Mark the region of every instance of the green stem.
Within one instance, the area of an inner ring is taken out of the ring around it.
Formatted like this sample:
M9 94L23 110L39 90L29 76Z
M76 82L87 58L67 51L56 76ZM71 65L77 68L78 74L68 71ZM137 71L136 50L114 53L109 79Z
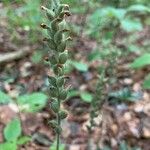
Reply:
M56 150L59 150L60 140L60 134L61 133L57 132L57 141ZM60 118L58 112L57 114L57 118L58 126L60 126Z
M57 139L56 150L59 150L60 140L60 132L58 130L57 134L57 138L56 141ZM59 110L57 113L57 123L59 128L61 128L61 120L59 114ZM60 102L59 97L57 98L59 109L60 111ZM58 90L59 92L59 88L58 86ZM59 56L58 53L57 56ZM58 76L57 77L58 79Z
M58 130L57 134L57 138L56 141L57 139L56 150L59 150L60 140L60 134ZM58 128L60 128L60 124L61 122L59 114L59 112L58 110L57 116L57 120ZM60 102L58 98L59 107L60 106Z

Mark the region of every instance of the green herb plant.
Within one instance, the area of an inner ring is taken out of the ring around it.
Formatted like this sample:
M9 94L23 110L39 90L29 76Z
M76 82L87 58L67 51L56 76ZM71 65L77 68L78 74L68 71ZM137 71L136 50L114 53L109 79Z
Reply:
M109 94L111 91L112 86L110 85L114 84L115 80L115 73L117 61L117 59L120 55L120 54L117 50L112 48L113 49L109 49L109 52L107 52L103 53L103 55L102 60L106 62L107 65L104 65L99 67L97 73L98 71L98 75L97 84L95 90L94 95L91 102L90 119L90 123L87 127L89 135L88 148L90 150L91 148L91 144L89 144L93 141L91 141L92 137L91 137L93 130L97 125L95 121L95 118L98 117L101 112L101 108L102 108L104 102L108 100ZM104 92L106 90L107 92L108 93ZM107 83L108 87L106 85ZM106 89L107 88L107 90Z
M90 117L90 126L87 126L87 127L89 131L90 134L92 131L92 127L96 126L95 125L94 118L98 116L99 113L98 113L100 106L100 105L102 101L99 99L101 99L103 94L102 93L105 81L104 78L104 73L105 75L104 69L101 74L98 78L98 81L96 86L95 93L91 102L91 106Z
M92 144L91 146L92 138L92 136L91 138L93 130L97 125L95 121L95 118L98 117L99 113L100 114L101 107L104 101L104 92L103 94L104 89L105 81L106 83L105 76L105 70L104 68L100 68L100 72L99 72L97 84L95 90L94 95L91 101L90 114L90 118L89 125L87 125L88 132L89 136L88 144L87 148L90 150L92 149Z
M61 103L65 100L66 100L68 92L68 88L65 88L65 75L64 71L65 67L65 64L68 58L68 51L66 50L67 42L71 38L64 34L69 31L68 30L64 24L66 16L70 16L69 6L66 4L61 4L59 0L53 0L48 4L47 8L43 6L41 7L45 12L49 22L50 22L50 26L43 23L41 25L42 28L47 30L48 37L44 38L44 41L46 41L49 47L49 54L48 63L49 61L51 67L53 68L54 76L50 76L48 77L49 81L49 94L52 101L50 106L53 111L56 115L56 120L52 120L48 123L53 127L55 132L57 136L56 141L56 150L60 150L60 137L62 129L61 126L61 120L66 118L67 117L67 113L65 110L61 110ZM62 28L62 24L64 25Z
M150 53L145 53L135 59L131 64L130 67L133 69L140 69L145 67L149 67L150 65ZM150 89L150 72L145 78L143 83L143 87L146 89Z
M1 144L0 145L0 149L3 150L17 150L18 148L18 146L23 145L32 140L31 139L31 138L27 136L22 136L21 134L22 130L21 127L21 123L19 119L17 118L15 118L9 122L4 129L3 133L4 131L4 134L5 142Z

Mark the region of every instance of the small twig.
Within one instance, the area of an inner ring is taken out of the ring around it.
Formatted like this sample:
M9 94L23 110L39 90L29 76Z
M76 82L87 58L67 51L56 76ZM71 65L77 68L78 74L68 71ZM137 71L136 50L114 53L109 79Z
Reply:
M10 52L2 54L0 54L0 64L12 61L18 59L19 59L27 55L31 52L31 48L29 47L25 47L19 50L14 52Z

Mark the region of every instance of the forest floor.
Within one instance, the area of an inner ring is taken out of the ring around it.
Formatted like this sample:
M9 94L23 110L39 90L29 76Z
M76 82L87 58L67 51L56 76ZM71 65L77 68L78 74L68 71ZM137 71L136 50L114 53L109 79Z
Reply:
M118 61L116 74L117 82L113 91L127 87L130 89L133 94L138 95L137 101L131 102L126 101L124 102L113 103L106 101L100 111L101 113L96 119L98 126L93 131L92 137L93 141L92 146L94 150L95 144L96 143L101 147L106 144L110 145L114 149L112 150L118 149L118 143L124 140L131 146L138 146L145 150L150 150L150 91L142 89L142 84L145 75L149 73L150 68L146 68L134 71L129 68L128 65L135 58L135 54L130 53L130 57L122 58ZM27 42L27 35L21 31L18 31L17 35L20 40L18 45L13 43L11 40L11 35L7 30L7 24L4 19L0 24L0 89L3 90L14 99L21 93L31 93L36 91L40 91L46 88L45 82L46 80L47 74L51 74L50 70L42 64L35 64L31 62L32 53L42 47L37 44L33 45L27 44L24 40L25 38ZM33 137L33 140L27 144L20 147L20 150L48 150L54 138L54 134L47 122L55 116L49 109L49 104L41 111L35 114L29 113L18 113L15 108L15 106L9 105L0 105L0 143L4 141L3 134L3 129L8 122L15 116L19 116L22 122L23 134L28 135ZM69 112L68 119L62 122L63 131L61 139L63 143L67 144L68 150L86 150L87 143L89 136L86 128L89 118L89 104L81 101L79 97L72 97L63 105ZM89 71L85 73L81 73L75 70L69 75L71 79L69 84L76 88L90 90L92 91L95 83L96 72L94 70L96 63L94 63L89 66ZM87 38L74 37L75 45L70 51L74 51L75 58L81 58L87 55L91 49L96 43L93 41ZM141 32L143 37L147 35L146 28Z

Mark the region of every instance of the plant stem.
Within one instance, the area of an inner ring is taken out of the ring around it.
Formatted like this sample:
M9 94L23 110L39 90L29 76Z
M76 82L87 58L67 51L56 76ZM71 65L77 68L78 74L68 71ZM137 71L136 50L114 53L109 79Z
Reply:
M59 110L57 113L57 120L58 128L60 128L61 122L60 115L59 117L60 105L61 105L60 102L59 97L57 97L58 104ZM56 146L56 150L59 150L60 140L60 132L57 132L57 137L56 142L57 140ZM59 55L58 51L57 53L56 51L57 60L59 56ZM60 93L59 87L57 87L57 89ZM57 80L59 77L60 76L57 76Z
M57 140L56 138L57 141L56 146L56 150L59 150L60 138L60 133L57 133ZM57 114L57 119L59 125L60 123L60 119L59 114Z
M61 133L57 132L57 145L56 143L57 147L56 145L56 150L59 150L60 140L60 134ZM57 114L57 120L58 126L60 129L61 120L59 114L59 110ZM60 101L61 100L57 99L58 100L59 108L60 110Z

